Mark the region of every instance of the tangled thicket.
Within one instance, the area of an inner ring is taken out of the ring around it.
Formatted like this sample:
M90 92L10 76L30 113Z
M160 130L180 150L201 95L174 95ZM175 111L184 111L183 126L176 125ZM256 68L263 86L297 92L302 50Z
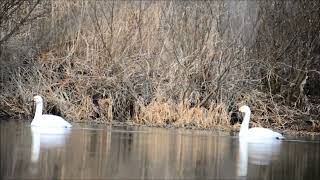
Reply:
M49 112L62 115L71 121L91 121L104 122L133 120L134 122L152 125L194 126L203 128L228 127L238 121L237 106L244 104L250 105L254 111L253 124L284 129L320 131L320 91L320 42L320 16L320 3L316 1L270 1L266 2L254 1L138 1L58 0L54 1L42 0L5 0L0 3L1 8L0 19L0 77L0 115L32 117L33 112L31 99L34 94L40 94L45 98L46 108Z

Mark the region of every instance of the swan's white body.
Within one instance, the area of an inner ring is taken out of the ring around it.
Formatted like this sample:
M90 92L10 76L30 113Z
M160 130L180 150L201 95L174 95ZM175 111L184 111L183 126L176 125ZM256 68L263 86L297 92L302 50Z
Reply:
M254 141L259 141L263 139L264 140L269 140L284 139L284 137L279 133L273 131L269 129L263 128L250 128L249 130L249 123L251 112L250 108L247 106L244 106L240 107L239 111L245 113L244 119L241 125L239 136L241 138L250 139Z
M35 95L34 100L36 103L36 109L34 118L32 122L31 121L31 126L45 127L56 128L69 128L73 126L68 122L62 118L58 116L52 115L42 114L43 106L43 101L41 97L42 96L36 96Z

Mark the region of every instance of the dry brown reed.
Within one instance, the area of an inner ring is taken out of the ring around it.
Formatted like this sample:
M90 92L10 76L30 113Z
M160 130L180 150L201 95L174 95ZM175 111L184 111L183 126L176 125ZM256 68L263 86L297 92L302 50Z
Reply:
M158 102L160 101L152 102L146 106L141 107L134 120L139 123L145 124L153 126L163 126L186 127L207 128L205 129L216 127L230 127L230 114L226 110L228 109L222 104L217 105L212 103L209 108L197 107L192 107L191 109L189 105L185 105L181 103L177 104L170 101Z

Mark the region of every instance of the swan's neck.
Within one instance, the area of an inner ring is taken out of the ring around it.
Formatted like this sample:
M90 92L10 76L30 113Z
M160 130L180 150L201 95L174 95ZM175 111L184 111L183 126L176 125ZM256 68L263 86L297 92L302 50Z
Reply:
M36 109L34 119L37 119L41 117L42 116L43 104L41 103L36 103Z
M240 132L239 135L241 136L245 134L249 129L249 122L251 113L252 112L248 111L244 113L246 114L245 115L242 123L240 128Z

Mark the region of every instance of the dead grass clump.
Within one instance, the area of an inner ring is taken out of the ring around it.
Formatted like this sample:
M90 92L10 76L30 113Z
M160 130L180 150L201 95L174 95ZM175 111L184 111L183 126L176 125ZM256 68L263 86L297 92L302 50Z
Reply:
M75 121L84 122L88 120L89 119L91 119L96 116L93 114L97 112L97 110L93 103L92 104L92 99L88 96L84 96L78 103L70 107L70 108L67 112L67 117L70 119L75 119Z
M100 114L101 118L106 120L109 121L109 122L113 120L113 113L112 109L113 105L112 99L108 98L109 99L99 99L99 101L98 101L100 109L99 109L101 113Z
M229 127L230 121L230 116L225 105L223 104L216 105L212 104L209 109L201 107L189 107L189 105L185 105L182 103L174 103L169 100L165 101L154 101L147 105L140 108L140 110L136 115L134 119L135 122L150 125L163 126L186 127L210 128L225 127Z

